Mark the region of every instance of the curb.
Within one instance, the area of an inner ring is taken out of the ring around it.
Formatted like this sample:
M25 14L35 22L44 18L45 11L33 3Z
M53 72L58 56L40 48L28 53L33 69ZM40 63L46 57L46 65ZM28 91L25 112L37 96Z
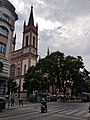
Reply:
M5 110L10 110L20 108L28 107L30 105L28 104L29 105L17 106L12 106L14 107L8 106L10 107L6 106Z
M77 102L82 102L82 100L68 100L64 102L71 103L77 103L75 102L79 103Z

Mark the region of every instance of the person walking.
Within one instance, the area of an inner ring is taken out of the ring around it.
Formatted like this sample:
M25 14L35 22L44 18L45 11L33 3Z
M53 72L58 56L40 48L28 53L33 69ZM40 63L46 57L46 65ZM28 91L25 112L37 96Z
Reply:
M14 101L15 103L14 98L14 93L12 93L11 96L11 106L14 106Z
M19 106L22 105L23 107L23 99L21 98L19 98Z
M14 97L14 102L17 107L18 105L18 100L19 102L18 98L18 95L16 93Z

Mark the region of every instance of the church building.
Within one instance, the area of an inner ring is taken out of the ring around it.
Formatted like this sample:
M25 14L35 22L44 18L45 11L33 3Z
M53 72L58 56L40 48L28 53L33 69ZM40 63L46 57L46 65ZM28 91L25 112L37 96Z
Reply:
M30 66L35 66L37 62L38 54L38 26L37 22L35 27L34 23L33 10L33 6L31 6L31 8L30 15L28 20L28 24L27 25L25 21L24 20L23 28L23 32L22 47L21 49L15 50L16 40L16 33L14 37L13 36L12 45L11 60L10 75L10 77L16 81L19 86L18 95L18 97L25 97L23 93L24 93L23 87L24 77L25 72L27 71Z

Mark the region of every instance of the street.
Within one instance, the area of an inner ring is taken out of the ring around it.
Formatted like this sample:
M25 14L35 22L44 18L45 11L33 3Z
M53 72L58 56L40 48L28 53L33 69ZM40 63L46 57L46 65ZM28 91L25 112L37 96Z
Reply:
M49 102L48 104L47 102L48 108L48 109L47 113L41 113L40 108L40 103L33 103L27 104L23 106L19 107L7 109L1 112L0 113L0 120L43 120L41 119L46 120L90 120L89 118L90 114L89 112L88 114L88 107L90 103L88 102Z

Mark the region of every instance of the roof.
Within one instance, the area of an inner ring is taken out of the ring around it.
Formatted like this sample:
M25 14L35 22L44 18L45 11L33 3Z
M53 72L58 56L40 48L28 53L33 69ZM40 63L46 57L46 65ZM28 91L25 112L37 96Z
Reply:
M34 23L33 12L33 6L31 6L31 10L29 18L28 25L33 25L34 27Z

